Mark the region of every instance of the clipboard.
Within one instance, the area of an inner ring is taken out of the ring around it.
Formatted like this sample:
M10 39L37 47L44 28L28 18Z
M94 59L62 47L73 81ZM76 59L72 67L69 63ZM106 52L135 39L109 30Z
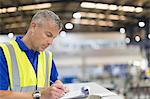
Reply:
M59 99L103 99L103 97L109 97L116 96L118 95L114 93L103 87L98 84L93 82L88 82L90 83L79 83L65 84L65 86L67 86L70 90L71 91L61 98ZM87 95L83 94L81 89L83 89L81 88L86 86L90 87L89 88L89 94ZM99 98L94 98L94 97L98 97Z

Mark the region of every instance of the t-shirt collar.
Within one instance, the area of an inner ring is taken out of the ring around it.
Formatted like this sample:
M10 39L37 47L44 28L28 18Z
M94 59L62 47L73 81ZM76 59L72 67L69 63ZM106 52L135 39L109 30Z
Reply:
M24 37L22 36L17 36L16 38L16 42L17 42L19 46L22 51L34 51L31 49L29 49L21 39ZM40 53L38 51L35 52Z

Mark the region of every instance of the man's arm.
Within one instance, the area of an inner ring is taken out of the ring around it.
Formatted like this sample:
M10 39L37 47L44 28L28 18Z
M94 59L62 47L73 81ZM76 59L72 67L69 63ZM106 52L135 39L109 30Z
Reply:
M61 82L57 81L53 84L53 85L48 87L41 90L41 99L58 99L64 96L67 91L66 88ZM4 90L0 90L0 99L33 99L32 95L32 91L31 93L15 92L9 91Z
M57 80L58 80L58 73L54 60L52 58L52 65L50 77L50 80L54 82ZM51 82L51 84L52 84L52 83Z
M6 59L4 55L3 51L0 47L0 90L7 90L9 86L9 81L10 83L9 78L8 68L7 64Z
M24 93L14 92L6 90L0 90L0 99L33 99L32 94L33 93Z

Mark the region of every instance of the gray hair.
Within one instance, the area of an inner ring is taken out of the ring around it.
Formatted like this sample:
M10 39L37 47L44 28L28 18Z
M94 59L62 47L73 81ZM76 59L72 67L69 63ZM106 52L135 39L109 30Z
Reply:
M44 24L43 23L43 22L48 21L53 21L55 24L56 22L56 24L60 30L61 30L63 26L62 22L58 16L59 15L57 15L53 12L49 10L42 10L38 11L32 18L32 21L34 21L40 25Z

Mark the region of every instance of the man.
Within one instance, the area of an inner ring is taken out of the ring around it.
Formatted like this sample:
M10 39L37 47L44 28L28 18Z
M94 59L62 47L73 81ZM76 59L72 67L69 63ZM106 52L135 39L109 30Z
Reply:
M52 54L53 53L44 51L48 46L52 44L54 38L58 35L62 28L62 24L59 18L56 14L51 11L45 10L41 10L43 11L38 11L33 17L30 24L29 28L25 36L18 36L15 41L11 41L8 43L0 44L0 99L40 99L38 98L45 99L58 99L62 97L68 90L58 78L57 79L58 75L54 62L52 58ZM50 87L49 84L51 82L55 82L51 85Z

